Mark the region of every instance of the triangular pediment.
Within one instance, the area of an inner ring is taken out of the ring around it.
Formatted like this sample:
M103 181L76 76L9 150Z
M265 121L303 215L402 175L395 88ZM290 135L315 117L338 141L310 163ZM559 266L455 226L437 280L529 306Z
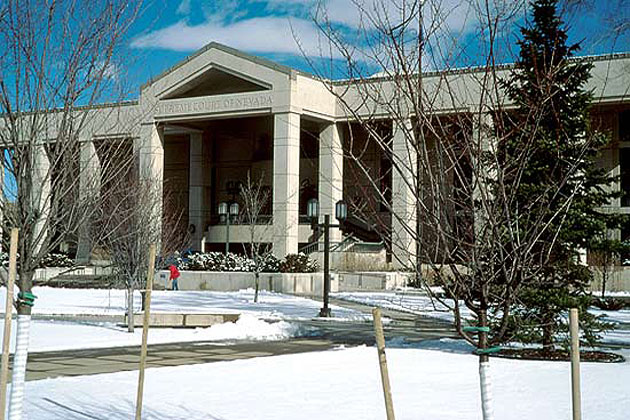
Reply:
M255 92L269 90L271 86L215 65L213 65L199 73L189 80L172 87L161 95L161 99L168 99L191 98L203 96L208 96L225 94Z
M160 100L182 99L216 95L246 93L287 88L286 84L291 79L295 77L296 71L288 67L234 49L217 43L211 43L159 75L143 86L141 90L152 89L151 95Z

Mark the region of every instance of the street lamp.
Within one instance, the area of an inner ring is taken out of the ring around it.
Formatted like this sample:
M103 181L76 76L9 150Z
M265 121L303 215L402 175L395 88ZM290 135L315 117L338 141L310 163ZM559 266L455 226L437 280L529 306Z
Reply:
M218 206L218 212L221 217L225 217L226 223L226 243L225 254L227 255L229 252L229 245L230 241L229 236L230 218L238 216L239 211L239 207L238 203L234 202L228 205L228 202L221 202Z
M340 224L334 225L330 224L330 215L324 215L324 223L320 224L318 219L319 215L319 205L317 199L312 198L307 203L307 215L311 220L311 225L316 238L320 236L319 228L323 229L324 239L324 276L323 299L323 305L318 316L323 317L331 317L331 311L329 306L330 278L329 255L330 253L330 227L340 227L347 217L347 204L342 200L338 201L335 206L335 215Z

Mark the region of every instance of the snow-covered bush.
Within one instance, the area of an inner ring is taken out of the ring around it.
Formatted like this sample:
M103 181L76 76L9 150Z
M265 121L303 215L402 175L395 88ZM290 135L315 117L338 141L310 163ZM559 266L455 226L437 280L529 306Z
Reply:
M72 267L75 265L73 260L65 254L61 253L51 253L43 257L38 268L55 267ZM9 254L5 252L0 252L0 262L4 268L9 266ZM18 253L17 258L18 267L20 258L20 257Z
M74 266L74 262L68 255L61 253L50 253L43 258L40 263L40 268L49 267L70 267Z
M306 273L315 272L318 270L318 266L317 262L311 259L303 253L297 254L291 254L287 255L280 265L280 272L287 273Z
M261 267L260 271L268 273L275 273L280 271L280 267L281 261L272 254L270 253L261 256Z
M254 262L245 257L237 254L230 253L226 255L218 252L212 252L208 253L195 253L183 258L178 258L177 264L179 269L183 270L198 271L220 271L243 272L251 272L254 268Z
M9 254L5 252L0 252L0 260L3 267L8 267L9 263Z
M238 254L231 253L227 254L216 252L198 253L191 254L186 257L181 257L177 258L177 266L180 270L201 271L246 272L255 272L255 265L254 260ZM315 272L318 268L317 263L303 254L295 254L289 255L282 261L276 258L273 254L269 253L261 256L261 263L260 272L266 272L270 273L281 272L289 272L293 273L306 272Z
M223 258L221 264L219 271L244 272L250 272L254 271L254 262L246 257L237 254L229 253L227 255L221 254Z

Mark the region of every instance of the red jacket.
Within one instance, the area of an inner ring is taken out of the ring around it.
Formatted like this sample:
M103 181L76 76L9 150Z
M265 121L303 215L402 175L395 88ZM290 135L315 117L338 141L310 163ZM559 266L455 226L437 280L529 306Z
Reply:
M169 268L170 274L170 280L176 279L180 277L180 273L175 265L171 265L167 268Z

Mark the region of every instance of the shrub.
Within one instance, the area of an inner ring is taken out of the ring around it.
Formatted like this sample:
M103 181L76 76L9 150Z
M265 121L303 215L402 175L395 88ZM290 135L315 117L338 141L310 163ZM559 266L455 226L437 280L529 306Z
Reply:
M72 267L75 265L73 260L67 255L63 253L50 253L43 257L39 264L38 268L55 267ZM3 267L8 267L9 263L9 257L8 253L4 252L0 252L0 261ZM20 257L18 253L17 257L18 267Z
M253 272L255 271L256 266L253 260L244 256L232 253L226 255L218 252L211 252L209 253L197 253L191 254L186 257L181 257L177 258L177 265L180 270L201 271ZM281 272L297 273L304 272L315 272L318 268L317 263L304 254L290 254L282 262L271 253L261 256L261 263L260 272L266 272L270 273Z
M74 262L68 255L61 253L50 253L43 258L40 263L40 268L49 267L70 267L74 266Z
M305 273L316 272L318 268L317 262L311 259L306 255L302 253L297 254L291 254L287 255L280 265L280 272L287 273Z
M184 258L177 258L177 267L182 270L199 271L221 271L244 272L249 272L253 271L254 267L253 261L243 256L231 253L226 255L218 252L213 252L209 253L193 253Z
M275 273L280 271L281 260L280 260L270 253L261 256L261 260L260 262L261 266L260 268L260 272Z
M594 299L592 302L593 305L602 310L607 310L614 311L623 309L624 305L624 301L622 299L608 298L601 298L597 299Z

